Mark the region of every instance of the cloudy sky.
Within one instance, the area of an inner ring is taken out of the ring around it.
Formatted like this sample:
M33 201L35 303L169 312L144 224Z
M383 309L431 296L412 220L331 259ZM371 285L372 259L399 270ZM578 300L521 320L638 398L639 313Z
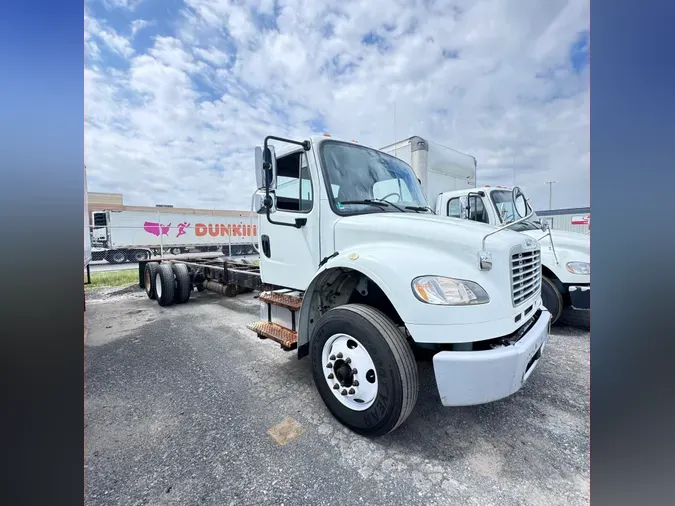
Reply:
M478 184L521 185L536 209L548 209L548 179L557 181L553 189L553 208L589 206L589 13L587 0L367 0L87 0L85 7L85 152L90 191L123 192L125 203L140 205L171 204L176 206L224 209L248 209L255 184L252 149L268 134L302 138L314 132L326 132L378 148L416 134L475 156L478 161Z

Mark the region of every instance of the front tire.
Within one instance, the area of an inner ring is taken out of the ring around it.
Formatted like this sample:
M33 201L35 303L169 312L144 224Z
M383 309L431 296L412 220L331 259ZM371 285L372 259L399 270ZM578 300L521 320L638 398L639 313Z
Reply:
M564 303L562 295L553 281L546 276L542 276L542 288L541 292L542 296L542 303L551 314L551 326L560 318L564 307Z
M325 404L338 421L357 433L373 437L382 436L396 429L408 418L416 402L419 388L418 371L412 351L403 334L389 317L380 311L369 306L358 304L349 304L329 310L320 318L313 331L310 346L310 353L315 384Z

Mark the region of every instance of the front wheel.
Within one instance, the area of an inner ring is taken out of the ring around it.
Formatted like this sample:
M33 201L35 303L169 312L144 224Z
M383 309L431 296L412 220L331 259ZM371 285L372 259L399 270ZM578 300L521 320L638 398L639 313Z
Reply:
M412 411L418 396L418 371L412 351L403 334L385 314L369 306L358 304L348 304L327 311L318 321L312 335L310 350L314 380L320 395L328 408L338 421L357 433L368 436L382 436L394 430L403 423Z
M562 295L553 281L543 275L542 280L542 288L541 292L542 298L542 302L545 307L551 314L551 326L558 320L562 313L564 305L564 303Z

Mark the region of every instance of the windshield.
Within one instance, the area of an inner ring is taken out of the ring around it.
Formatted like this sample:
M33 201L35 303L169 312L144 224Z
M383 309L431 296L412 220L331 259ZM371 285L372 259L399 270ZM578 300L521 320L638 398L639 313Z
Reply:
M518 213L516 212L513 201L513 195L511 191L505 191L491 191L491 197L501 222L505 224L519 219ZM527 220L516 224L511 227L512 230L520 232L527 230L540 230L542 227L533 222L538 219L534 212L531 217ZM530 212L529 203L528 205L528 213Z
M422 208L427 208L427 203L423 195L418 181L411 167L399 159L366 147L335 141L325 141L321 148L321 156L326 178L332 190L332 198L334 206L339 214L345 214L369 212L417 212ZM378 202L385 201L392 205L371 205L367 203L355 203L369 200Z

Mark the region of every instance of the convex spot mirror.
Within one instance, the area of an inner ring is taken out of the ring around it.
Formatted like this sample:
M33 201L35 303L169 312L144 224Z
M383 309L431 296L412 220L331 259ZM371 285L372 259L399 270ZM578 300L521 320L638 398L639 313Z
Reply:
M265 194L264 189L259 189L254 195L254 212L257 212L259 214L266 212L265 198ZM270 211L274 212L276 207L276 203L275 194L271 192L269 200L270 207Z
M525 197L522 191L518 186L513 189L512 195L515 212L518 214L518 218L523 218L527 216L529 206Z
M270 191L276 189L276 182L277 172L275 151L273 146L268 146L266 149L261 146L256 146L255 151L255 161L256 181L258 189L265 189L267 185Z
M462 219L468 219L469 215L469 201L467 197L463 196L461 196L459 200L460 202L460 215Z

